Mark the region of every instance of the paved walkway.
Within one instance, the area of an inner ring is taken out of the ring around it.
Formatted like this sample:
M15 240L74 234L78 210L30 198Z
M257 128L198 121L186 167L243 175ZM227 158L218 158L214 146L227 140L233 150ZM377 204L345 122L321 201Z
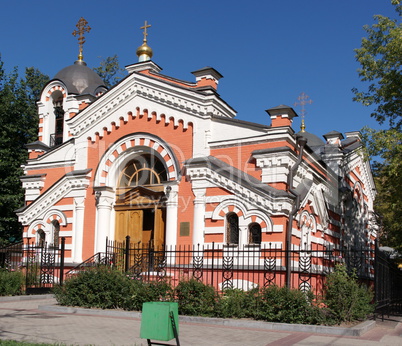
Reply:
M52 344L75 345L147 345L147 340L139 338L141 321L139 317L130 317L126 312L112 316L99 312L95 314L88 310L83 309L73 310L58 307L54 298L47 296L40 299L29 299L23 300L9 299L0 299L0 339L47 343ZM300 331L296 328L292 331L261 329L260 323L231 326L229 321L227 325L218 325L205 322L201 323L179 321L181 346L209 346L282 345L362 345L366 346L377 345L402 345L402 316L389 318L383 322L377 320L376 326L359 336L350 336L332 335L307 331ZM173 339L168 344L175 344Z

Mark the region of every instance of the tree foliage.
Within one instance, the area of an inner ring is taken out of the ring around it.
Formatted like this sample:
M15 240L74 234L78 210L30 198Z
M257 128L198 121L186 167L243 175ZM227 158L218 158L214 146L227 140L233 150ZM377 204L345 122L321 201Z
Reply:
M329 319L333 319L335 323L339 324L343 322L349 322L361 319L366 319L368 315L372 313L374 307L371 303L373 296L373 292L364 285L359 285L355 272L349 274L345 266L343 265L337 265L334 271L329 274L327 278L326 287L324 298L324 302L328 309L330 314Z
M23 145L36 140L38 123L36 107L35 103L45 82L49 80L49 77L42 74L36 69L32 67L26 69L24 78L20 78L16 67L10 74L6 74L2 60L0 58L0 246L5 243L21 238L21 228L14 211L23 205L23 192L19 178L22 174L21 165L27 160L27 152Z
M373 172L377 190L377 194L374 205L376 211L380 217L380 239L382 244L387 245L402 251L402 132L396 129L383 130L377 131L366 127L363 132L368 151L371 157L380 157L382 161L374 161L373 165Z
M105 83L105 85L109 88L113 86L119 82L123 78L125 70L120 67L117 55L113 55L115 56L105 58L100 62L100 66L93 69L102 79Z
M36 103L45 84L49 81L49 77L33 67L26 68L24 77L20 77L17 67L7 75L0 55L0 247L10 242L21 238L21 226L14 211L23 205L24 197L19 177L23 174L21 166L26 162L27 152L23 145L37 140L38 126L38 119ZM119 67L117 55L102 60L99 67L94 69L104 80L106 85L110 88L122 78L124 70Z
M400 21L402 13L402 6L398 1L394 1L398 19L393 19L380 15L373 16L377 23L370 26L363 26L368 36L362 39L361 48L355 50L357 61L362 65L358 72L362 82L370 82L367 91L360 91L355 88L353 90L355 94L354 100L361 103L366 106L374 105L377 107L371 115L381 124L388 121L391 128L396 128L400 130L402 126L402 95L400 91L402 86L402 25Z
M355 50L357 61L362 65L358 71L361 81L369 83L367 91L360 91L355 88L353 90L355 94L354 100L366 106L376 106L375 111L371 115L381 124L388 125L387 129L377 131L369 128L363 129L367 149L371 158L377 159L372 166L377 189L377 194L374 207L380 218L380 237L382 245L387 245L402 250L402 136L401 132L402 122L402 28L401 20L402 6L399 0L392 0L397 16L396 20L380 15L374 16L375 21L374 25L364 27L368 35L362 39L361 48Z

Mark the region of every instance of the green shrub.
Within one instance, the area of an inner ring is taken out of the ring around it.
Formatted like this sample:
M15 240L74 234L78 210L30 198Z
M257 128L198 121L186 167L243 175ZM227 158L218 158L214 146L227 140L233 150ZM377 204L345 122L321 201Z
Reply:
M310 291L306 293L295 289L289 289L286 287L280 287L273 285L261 289L259 297L258 308L256 309L255 318L273 322L291 323L310 324L316 324L321 322L322 318L319 308L313 305L313 295Z
M131 292L131 283L129 278L121 272L114 270L106 266L100 266L81 271L76 275L66 280L63 286L56 286L53 291L59 304L70 306L91 307L104 309L123 308L127 301L127 297L129 297Z
M348 274L344 265L337 265L334 271L327 278L326 288L324 298L324 304L326 305L329 312L329 321L332 319L335 323L348 322L361 319L365 319L369 314L373 312L374 308L373 304L371 304L373 297L372 291L361 285L357 282L356 273Z
M145 283L141 281L135 280L130 280L130 288L125 298L124 305L121 307L126 310L142 311L142 305L144 302L161 301L171 301L173 298L173 290L171 286L165 281L160 281Z
M154 281L147 284L146 285L148 292L148 302L153 301L173 301L174 299L174 291L172 287L167 281L163 280L161 281Z
M218 295L213 287L205 284L194 279L180 281L175 289L175 293L179 308L179 314L197 316L215 316L215 311L218 305Z
M9 271L0 269L0 296L4 296L19 295L23 293L24 277L23 273L19 271Z
M211 316L227 318L253 318L266 321L288 323L317 324L323 323L330 324L365 318L374 309L370 303L373 297L372 292L357 283L355 275L349 276L343 266L337 266L333 274L328 275L324 303L325 308L318 308L314 303L314 297L311 292L305 293L301 291L284 287L272 286L260 289L256 288L248 292L237 289L225 290L220 297L213 287L193 279L180 281L175 289L166 281L161 281L146 283L136 280L125 274L106 266L100 266L83 271L65 281L65 285L55 287L53 291L57 300L61 305L108 309L116 308L140 311L144 302L159 301L177 301L179 306L179 313L184 315L203 316ZM0 275L14 275L13 280L0 276L0 295L20 293L23 281L23 277L21 273L0 272ZM12 282L16 282L14 290L5 287L12 286Z
M224 318L243 318L254 317L256 307L257 303L258 293L258 287L249 291L245 291L238 289L228 289L224 291L218 302L219 306L216 311L216 316Z
M128 310L132 310L141 311L143 302L172 300L173 295L173 291L170 285L164 281L146 283L134 279L129 275L124 274L119 271L106 266L100 266L85 270L66 280L63 286L57 286L52 290L57 300L60 305L71 306L77 306L91 308L111 309L118 308Z
M145 283L141 281L137 280L128 280L128 285L126 290L124 290L124 295L123 300L121 306L122 309L132 311L141 311L142 307L142 303L147 301L149 294L147 291Z

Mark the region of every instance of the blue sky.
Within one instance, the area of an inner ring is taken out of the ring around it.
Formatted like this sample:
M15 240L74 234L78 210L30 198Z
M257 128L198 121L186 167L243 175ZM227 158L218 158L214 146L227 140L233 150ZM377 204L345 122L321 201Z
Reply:
M294 105L299 95L304 91L314 103L306 105L306 130L319 135L335 130L343 132L359 130L364 126L379 127L370 116L370 109L352 101L352 87L363 88L367 85L360 82L356 71L359 66L354 57L354 49L360 47L362 38L366 35L362 25L374 23L373 15L380 14L395 18L396 14L389 0L253 0L243 1L211 0L197 1L192 0L126 1L87 0L82 2L15 0L3 0L1 4L0 21L0 54L8 73L16 65L22 73L25 67L33 66L52 78L61 69L75 62L78 52L78 41L72 34L81 15L88 21L92 29L86 37L84 48L84 59L91 68L99 66L101 59L117 54L121 67L137 62L136 49L142 42L142 25L146 19L152 26L149 30L148 43L154 51L153 61L163 68L162 74L190 81L196 80L190 72L208 66L215 67L224 77L220 82L218 92L238 113L236 118L269 125L270 120L265 110L281 104L292 106L300 116L294 122L294 130L299 131L301 116L301 107Z

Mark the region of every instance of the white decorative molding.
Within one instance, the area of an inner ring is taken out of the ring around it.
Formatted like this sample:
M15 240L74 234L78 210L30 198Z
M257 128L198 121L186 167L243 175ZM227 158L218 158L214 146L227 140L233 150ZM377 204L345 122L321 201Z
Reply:
M67 141L58 147L34 159L29 159L24 167L25 172L33 171L39 169L42 171L51 168L66 168L66 172L70 171L75 164L76 156L76 147L74 141Z
M224 226L220 227L205 227L205 231L204 229L205 234L224 234Z
M45 217L44 215L43 220L48 224L50 224L52 220L56 220L59 222L60 226L66 226L67 224L67 218L65 214L61 211L55 208L46 212Z
M25 200L28 201L32 201L36 199L40 194L40 192L43 188L45 183L45 175L41 175L39 176L26 176L21 179L22 183L22 186L25 191Z
M187 167L186 172L187 176L193 181L196 180L212 182L215 186L224 188L234 195L235 195L238 200L244 200L254 206L254 208L267 210L270 214L277 213L286 213L286 210L291 210L291 203L289 198L276 196L271 196L262 191L259 193L253 191L241 184L230 179L207 167L201 167Z
M215 95L200 92L195 89L178 87L171 83L137 73L133 73L104 95L94 104L80 112L80 116L67 120L72 136L85 136L95 140L97 134L102 136L104 130L111 131L114 124L119 124L121 119L127 122L130 116L136 116L136 105L140 105L144 111L149 106L148 118L155 117L156 121L160 120L161 113L165 114L165 123L173 120L174 126L178 126L179 122L183 123L183 127L187 128L189 123L194 121L194 116L203 118L215 115L230 117L234 117L235 113L229 106Z
M284 225L273 225L273 227L272 232L276 233L280 233L284 231Z
M32 238L30 237L35 237L36 232L40 229L44 230L46 227L47 226L45 222L41 219L42 220L34 220L29 226L26 232L23 233L23 237L27 237ZM35 231L35 235L34 233Z
M60 200L67 196L71 195L72 192L76 190L84 190L88 187L91 174L90 172L86 172L79 175L70 174L65 176L59 181L41 195L28 206L21 211L17 213L19 221L24 225L30 224L33 220L42 218L41 215L43 215Z
M295 155L290 156L289 153L274 153L270 154L261 155L256 158L256 166L262 169L261 178L262 183L277 183L279 182L286 183L290 168L292 167L296 160Z
M116 180L114 174L116 170L130 155L136 153L136 148L141 151L141 147L147 147L155 151L165 163L168 180L171 181L178 180L180 169L175 158L173 150L159 138L151 134L141 133L137 134L133 134L120 140L110 146L103 156L98 165L96 172L94 186L115 186Z

